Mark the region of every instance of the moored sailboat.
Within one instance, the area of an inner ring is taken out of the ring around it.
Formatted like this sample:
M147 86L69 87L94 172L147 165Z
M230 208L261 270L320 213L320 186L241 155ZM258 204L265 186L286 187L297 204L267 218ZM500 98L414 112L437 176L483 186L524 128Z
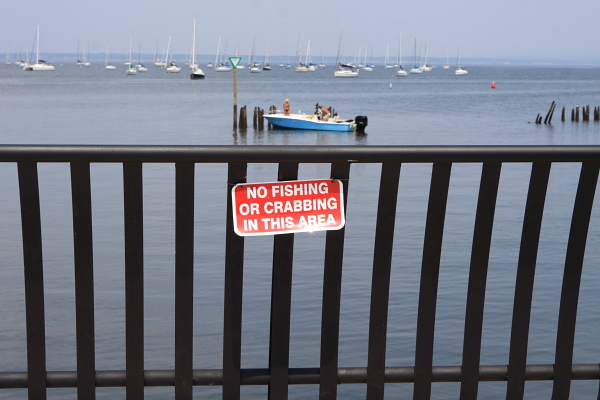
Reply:
M130 41L129 58L127 62L128 67L127 70L127 75L137 75L137 69L133 63L132 60L132 32L130 35Z
M402 67L401 53L402 49L401 40L401 34L400 32L399 43L397 60L398 68L396 72L396 76L399 77L406 77L408 74L406 70Z
M191 62L190 67L192 70L190 77L191 80L200 80L206 78L204 73L195 62L196 44L196 16L194 16L193 35L192 51L191 58Z
M468 74L468 71L464 68L461 66L460 57L460 47L459 47L457 59L457 70L455 70L455 75L458 76L463 76Z
M114 70L116 69L116 65L115 67L112 63L110 63L109 53L110 55L109 48L110 50L110 45L107 45L107 50L104 69L109 70Z
M37 26L36 41L36 63L30 66L32 71L54 71L55 67L49 63L39 58L39 25Z

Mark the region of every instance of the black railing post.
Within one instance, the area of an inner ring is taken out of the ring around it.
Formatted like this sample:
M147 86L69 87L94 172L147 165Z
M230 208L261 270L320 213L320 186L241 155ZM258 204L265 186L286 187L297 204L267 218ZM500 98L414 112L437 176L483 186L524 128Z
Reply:
M424 400L430 398L431 390L433 353L436 309L439 274L442 244L452 163L434 163L433 166L425 230L420 284L416 336L415 363L415 382L413 396L414 400Z
M599 173L599 164L583 163L576 195L569 236L565 263L556 342L554 381L552 400L568 399L571 385L573 349L582 270L589 225Z
M367 383L367 400L383 400L385 377L385 359L386 347L389 291L396 210L401 163L382 163L378 203L372 278L368 350Z
M246 182L247 163L230 163L228 168L227 199L225 262L224 306L223 355L223 400L239 400L240 396L241 372L241 347L243 276L244 254L244 237L239 236L235 233L233 223L233 215L231 190L237 184Z
M532 297L540 233L551 164L546 162L533 162L524 217L518 263L514 298L508 371L507 400L522 400L524 393L524 387L529 331Z
M73 220L73 233L75 276L76 315L77 359L77 394L79 400L95 400L95 335L94 312L94 280L93 257L92 218L90 172L90 164L86 162L72 162L71 167L71 181Z
M489 258L497 196L501 169L501 163L484 163L483 165L477 207L472 246L464 329L463 353L460 400L476 400L478 391L482 330L483 326L484 306Z
M25 289L26 328L27 332L27 363L28 397L32 400L46 400L46 356L45 333L44 288L40 208L37 163L33 162L18 162L18 169L22 228Z
M192 400L193 388L193 315L194 271L194 171L195 165L191 163L175 163L175 182L175 222L176 226L175 237L175 399L180 400Z
M286 400L288 396L289 347L292 279L294 241L294 233L274 235L272 283L269 354L269 366L271 378L268 388L268 400ZM298 163L280 163L278 175L278 181L296 180L298 176Z
M342 273L345 232L345 227L339 230L328 231L326 235L323 287L321 330L320 381L319 400L333 400L337 399L338 369L339 334ZM331 167L331 179L340 179L343 185L344 211L346 212L350 167L350 163L333 163Z
M124 200L125 257L125 290L126 312L126 394L128 399L144 399L144 293L143 232L143 206L142 163L136 162L126 162L123 164Z

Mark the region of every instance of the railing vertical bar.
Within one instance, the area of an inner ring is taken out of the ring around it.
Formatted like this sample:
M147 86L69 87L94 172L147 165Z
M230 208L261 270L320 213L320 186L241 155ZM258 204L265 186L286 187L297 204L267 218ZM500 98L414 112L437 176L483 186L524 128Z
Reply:
M291 304L294 234L282 234L274 236L271 308L269 356L269 366L271 378L268 388L268 400L286 400L288 396L289 348ZM296 180L298 176L298 163L279 163L278 181Z
M338 362L341 289L345 232L345 227L339 230L327 231L326 238L324 269L322 309L321 340L319 395L320 400L335 400L337 396L337 388L338 382L337 378ZM350 167L351 163L345 163L333 163L331 167L331 179L338 179L343 183L344 206L346 212Z
M22 227L24 262L25 296L27 343L28 398L34 400L46 400L46 356L45 333L44 288L41 225L37 162L18 162L18 173Z
M195 165L191 163L175 163L176 172L175 181L175 203L176 207L175 214L176 223L175 242L175 398L179 400L192 400L193 390L193 304L194 272L193 268L194 258L194 171Z
M544 162L533 162L523 224L515 288L509 357L507 391L506 398L510 400L522 400L524 393L524 387L532 297L540 233L550 171L552 163Z
M77 390L78 400L95 399L95 340L94 307L93 241L91 197L90 164L86 162L74 162L70 164L71 174L72 207L73 217L73 232L75 279L77 358Z
M124 218L125 240L125 280L126 314L126 395L128 399L144 399L144 298L143 241L143 204L142 163L136 162L125 162L123 166L124 186Z
M483 163L474 230L471 257L466 308L463 349L463 356L461 376L461 387L460 400L477 400L478 390L482 331L487 275L492 234L501 167L502 163Z
M224 300L223 362L223 400L238 400L240 396L241 372L241 346L243 275L244 255L244 237L237 235L234 230L231 189L237 184L246 182L247 163L229 163L228 168L226 232L225 265Z
M375 236L371 296L368 350L367 381L367 400L382 400L384 395L386 343L387 329L389 292L392 257L398 191L401 163L383 163L381 173Z
M420 400L429 399L431 394L432 370L436 308L442 243L452 163L434 163L433 165L426 221L418 309L416 336L415 367L415 380L413 398Z
M553 390L552 399L557 400L568 399L570 392L573 351L576 321L582 270L590 220L598 178L599 164L583 163L575 200L566 255L557 333Z

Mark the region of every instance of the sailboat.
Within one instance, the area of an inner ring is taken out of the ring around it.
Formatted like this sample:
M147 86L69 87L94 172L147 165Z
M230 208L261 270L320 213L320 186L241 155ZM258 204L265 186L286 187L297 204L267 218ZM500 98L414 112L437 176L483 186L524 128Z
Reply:
M254 37L251 51L249 69L250 73L260 73L262 70L260 63L256 62L255 57L255 41L256 41L255 37Z
M241 70L241 69L245 69L245 66L240 63L239 63L236 69ZM236 57L240 56L239 55L239 46L236 46L235 58Z
M367 44L365 52L364 63L363 71L364 70L369 72L373 71L373 67L367 63L368 55L368 44Z
M305 65L308 67L308 71L311 72L315 72L317 68L317 66L316 65L312 63L312 56L310 44L310 39L308 42L307 48L307 52L305 61Z
M417 63L418 62L417 55L417 46L416 48L417 42L415 38L414 54L413 59L413 68L412 68L408 71L412 74L420 74L424 71L423 70L422 66L418 66Z
M146 72L149 70L142 64L141 59L141 49L142 45L140 41L139 48L138 59L138 63L136 64L136 68L138 72Z
M89 43L88 45L88 55L86 55L86 49L85 45L83 45L82 56L82 62L81 60L80 66L86 67L90 67L91 66L91 62L90 62L88 57L89 53Z
M357 78L359 73L353 66L344 62L343 49L343 38L344 28L342 31L338 48L338 53L336 59L336 69L334 72L334 77L345 78Z
M449 61L448 48L447 51L447 60L445 65L444 63L443 69L448 70L450 69Z
M459 47L457 59L457 65L458 67L456 71L455 69L455 75L458 76L463 76L468 74L468 72L466 69L462 68L460 61L460 47Z
M398 77L406 77L408 74L406 70L402 67L401 54L402 47L401 42L401 33L400 33L397 62L398 66L396 73L397 78Z
M109 70L114 70L117 68L113 64L109 62L109 51L110 45L108 45L107 48L106 58L105 61L105 65L104 69Z
M389 59L389 45L387 45L386 54L384 64L386 69L390 69L394 68L394 66L390 64Z
M225 61L227 58L227 38L225 45L223 54L222 58L219 53L221 37L219 37L219 42L216 61L215 64L215 71L218 72L229 72L233 69L231 65Z
M6 59L6 65L10 65L11 63L9 60L9 53L7 50Z
M298 72L307 72L309 71L308 66L303 63L302 64L301 47L301 37L299 33L299 35L297 49L296 54L295 71Z
M320 68L324 68L326 66L323 61L323 50L322 48L321 55L321 61L319 65Z
M196 42L196 16L194 16L193 34L193 38L191 58L191 62L190 67L192 70L190 77L191 80L197 80L204 79L205 75L204 73L195 62Z
M173 60L172 62L171 45L171 36L169 36L165 64L166 65L165 72L170 73L178 73L181 71L181 67L177 66L177 65Z
M261 68L265 71L271 71L272 69L270 65L269 66L268 57L268 45L265 52L265 54L263 64L263 68Z
M31 66L31 70L36 71L54 71L55 67L54 66L39 58L39 25L37 26L36 41L36 63L32 65Z
M422 68L424 72L431 72L434 67L435 66L428 65L427 62L428 51L428 47L426 44L425 49L425 60L423 65Z
M155 67L165 67L165 63L158 58L158 45L159 43L157 39L157 41L156 48L153 63ZM163 50L164 52L164 47Z
M129 58L127 64L128 66L127 71L127 75L137 75L137 69L133 63L132 60L132 32L130 36L130 41Z

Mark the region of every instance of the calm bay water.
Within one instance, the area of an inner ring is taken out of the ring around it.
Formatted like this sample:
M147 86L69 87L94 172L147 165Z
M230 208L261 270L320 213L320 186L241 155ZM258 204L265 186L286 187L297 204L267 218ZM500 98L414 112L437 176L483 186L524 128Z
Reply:
M355 80L334 79L332 66L305 75L278 68L256 75L240 69L238 76L239 104L267 109L289 97L293 111L312 113L315 103L333 106L344 119L366 114L370 120L365 134L275 130L232 132L232 75L205 69L207 80L190 82L187 71L172 75L152 66L146 74L126 77L124 65L115 71L58 64L56 72L23 72L15 67L0 65L0 144L151 144L322 145L539 144L600 144L600 123L560 123L561 106L600 105L600 68L473 66L465 78L439 68L425 75L396 78L393 71L379 67ZM174 361L174 165L144 165L146 369L171 369ZM125 368L125 342L123 225L121 169L117 164L92 165L96 302L97 370ZM45 267L48 370L75 370L75 349L72 231L68 164L43 164L39 166ZM200 163L196 168L197 181L194 368L221 368L226 167ZM389 312L387 366L414 366L414 340L420 267L431 165L404 165L401 172ZM352 165L350 181L340 340L340 366L366 366L371 272L380 166ZM461 365L462 336L471 244L481 165L453 165L442 257L435 344L434 365ZM481 364L507 364L514 284L530 165L513 164L503 166L491 254ZM579 165L553 165L540 244L533 305L528 363L552 364L563 265ZM16 165L0 163L0 242L2 278L0 282L0 371L25 370L26 360L21 241ZM291 367L318 367L324 243L324 233L296 234L292 307ZM242 367L267 367L268 359L272 237L246 238ZM597 363L600 350L596 336L600 326L597 318L600 250L600 217L596 208L593 213L585 262L574 358L574 363ZM276 165L260 164L249 167L248 182L276 180ZM573 382L572 398L596 398L598 382ZM526 398L541 399L550 397L551 382L527 382ZM459 384L433 384L433 399L458 399ZM300 179L329 177L329 167L310 163L300 167ZM386 399L412 399L411 384L386 385ZM505 383L481 383L480 398L504 398ZM315 399L318 395L318 386L292 386L289 399ZM553 100L558 104L553 126L533 125L537 112L545 114ZM365 395L364 385L341 385L340 399L362 399ZM173 398L173 388L147 388L148 399ZM243 387L243 398L264 399L266 387ZM124 390L99 388L99 399L124 398ZM220 399L220 389L197 387L194 392L203 398ZM49 399L76 398L75 390L51 389ZM0 391L0 398L26 398L26 390Z

